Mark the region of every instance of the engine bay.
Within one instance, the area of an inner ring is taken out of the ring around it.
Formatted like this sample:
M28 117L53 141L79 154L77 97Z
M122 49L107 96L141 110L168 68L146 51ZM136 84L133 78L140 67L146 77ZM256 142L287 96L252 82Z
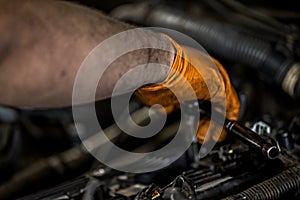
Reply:
M201 145L196 140L180 158L165 168L150 172L136 173L124 172L113 169L100 162L89 153L78 136L76 128L81 127L84 131L89 132L89 115L83 115L81 121L74 122L71 108L40 110L0 107L0 199L20 199L29 200L36 199L75 200L79 199L112 200L169 200L224 199L228 200L261 199L300 199L300 111L299 107L300 91L300 52L299 33L300 19L299 10L292 1L275 1L271 3L267 1L242 1L218 0L188 1L101 1L76 1L76 2L99 10L119 20L139 26L148 27L163 27L181 32L193 38L225 66L240 100L241 108L238 124L228 124L227 129L229 133L225 140L216 144L212 150L204 157L200 156ZM98 120L106 135L115 145L128 151L139 153L156 151L171 142L178 129L180 118L180 111L169 114L164 127L158 134L150 138L142 139L127 135L115 124L110 107L110 99L95 102ZM131 116L136 123L142 126L149 124L149 109L132 97L129 108ZM203 117L209 117L206 108L210 102L187 102L199 107ZM146 164L150 166L166 162L167 158L162 155L150 159ZM92 145L100 145L92 137L85 139ZM183 132L189 132L189 126L187 122ZM79 106L84 110L86 105Z

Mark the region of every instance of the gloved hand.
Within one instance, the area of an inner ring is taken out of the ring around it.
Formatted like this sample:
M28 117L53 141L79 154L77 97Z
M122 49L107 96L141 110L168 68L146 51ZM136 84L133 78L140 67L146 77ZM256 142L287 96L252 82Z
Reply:
M235 91L230 82L228 75L222 65L215 59L210 60L202 53L197 50L187 47L182 47L167 36L166 36L173 44L177 52L171 69L166 79L160 84L154 84L143 87L136 91L135 94L140 101L147 106L151 106L155 104L159 104L162 105L167 113L171 113L173 110L178 109L180 105L175 95L167 88L179 88L186 100L188 100L194 96L186 92L186 79L192 87L196 95L199 100L209 100L214 99L217 103L226 100L226 118L230 120L237 120L239 112L240 106L239 100ZM210 123L210 120L202 119L199 123L197 134L197 138L200 143L203 143ZM225 140L226 132L224 128L222 132L223 133L215 135L214 133L208 138L217 141ZM201 67L201 74L197 71L195 67ZM209 92L206 84L210 85L212 89ZM219 72L214 68L212 66L213 62L217 67ZM222 92L226 92L226 97L222 96ZM206 76L206 83L202 77ZM177 76L179 72L183 76Z

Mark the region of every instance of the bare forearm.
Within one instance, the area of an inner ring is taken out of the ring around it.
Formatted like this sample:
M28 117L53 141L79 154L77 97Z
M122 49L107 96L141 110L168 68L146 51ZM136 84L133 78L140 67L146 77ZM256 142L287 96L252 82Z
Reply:
M38 1L31 1L0 1L0 33L2 40L0 38L0 90L2 94L0 96L0 104L16 106L39 107L49 107L71 105L72 90L76 74L81 63L94 47L109 37L120 32L133 28L126 24L118 22L90 9L64 2L52 1ZM129 69L139 64L143 64L150 61L154 61L170 65L174 57L170 53L146 49L126 54L115 61L110 67L111 70L104 74L102 81L108 83L103 87L99 87L96 95L98 99L104 98L110 95L117 80ZM137 39L147 42L161 43L162 36L158 34L148 32ZM167 73L162 71L161 76L155 78L163 80ZM171 44L165 43L166 48L173 49Z

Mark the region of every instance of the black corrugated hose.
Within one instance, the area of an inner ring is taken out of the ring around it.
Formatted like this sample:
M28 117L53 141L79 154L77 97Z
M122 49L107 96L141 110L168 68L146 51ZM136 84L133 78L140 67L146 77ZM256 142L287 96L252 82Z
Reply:
M223 200L236 200L255 199L260 200L283 199L294 199L299 198L300 192L300 164L290 168L271 178L264 181L252 187L251 187L244 191L226 198Z
M300 64L296 62L292 56L285 55L285 53L275 49L276 44L251 36L237 30L230 25L221 23L210 18L194 16L172 7L162 6L145 6L145 4L140 4L140 7L136 5L119 7L112 11L112 16L121 19L149 26L154 26L168 28L176 30L186 34L192 37L200 43L205 48L210 52L222 58L226 59L246 65L256 70L267 83L275 83L283 88L289 95L300 99Z

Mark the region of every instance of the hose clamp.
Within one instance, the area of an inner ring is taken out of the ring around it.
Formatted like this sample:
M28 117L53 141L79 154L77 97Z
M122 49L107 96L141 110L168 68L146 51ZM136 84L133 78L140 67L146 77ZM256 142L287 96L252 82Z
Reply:
M291 96L294 97L294 92L296 85L296 84L300 77L300 63L295 63L288 71L285 76L282 82L282 89L286 92Z

